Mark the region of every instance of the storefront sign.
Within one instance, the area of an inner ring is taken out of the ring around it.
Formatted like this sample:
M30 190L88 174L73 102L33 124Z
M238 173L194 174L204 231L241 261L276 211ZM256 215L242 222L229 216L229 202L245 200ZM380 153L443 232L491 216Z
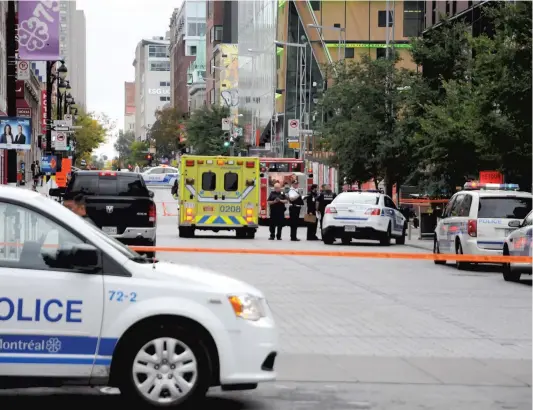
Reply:
M347 48L387 48L387 45L384 43L375 43L371 44L363 43L347 43L345 45L340 43L340 48L346 47ZM389 45L393 48L412 48L411 44L400 44L397 43ZM328 43L326 48L339 48L339 42L333 43Z
M491 183L502 184L503 182L503 176L500 172L496 171L480 171L479 176L479 182L482 183Z
M41 90L41 106L40 104L41 110L41 116L40 120L41 126L41 134L46 134L47 128L46 118L47 116L47 99L46 90Z
M17 108L17 117L24 117L31 118L31 108Z

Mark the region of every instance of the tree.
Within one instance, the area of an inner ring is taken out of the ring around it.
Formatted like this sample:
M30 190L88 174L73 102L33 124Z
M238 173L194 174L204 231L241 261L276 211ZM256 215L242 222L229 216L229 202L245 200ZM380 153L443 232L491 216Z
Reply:
M114 149L117 151L118 155L119 162L127 160L131 154L131 146L135 140L135 136L134 132L130 131L124 132L121 128L118 132L117 140L114 144Z
M222 119L229 117L229 107L213 106L201 107L193 113L190 119L186 121L186 145L194 150L195 154L200 155L228 155L228 147L224 147L224 131L222 131Z
M107 137L114 126L107 116L102 114L88 113L79 113L76 122L76 126L81 126L81 128L76 130L77 131L73 134L76 142L76 147L75 151L77 160L85 159L86 161L90 161L92 151L105 142Z
M388 59L371 60L367 55L359 61L337 64L336 70L327 70L333 73L333 85L328 88L319 102L319 106L332 114L323 125L322 133L335 153L342 176L350 182L363 182L373 178L376 183L384 179L386 183L387 193L391 196L393 184L401 183L408 174L409 159L409 142L400 125L403 120L402 110L406 103L408 94L412 84L416 81L416 73L397 67L399 59L395 54Z
M184 121L184 115L176 107L169 107L156 111L156 120L151 129L150 136L155 145L156 151L158 156L161 157L169 158L173 156L173 152L175 153L180 150L181 146L179 137L180 133L180 127Z
M137 165L141 166L145 166L147 163L146 155L149 150L149 143L145 141L134 141L131 146L131 152L126 165L124 166L130 165L134 166Z

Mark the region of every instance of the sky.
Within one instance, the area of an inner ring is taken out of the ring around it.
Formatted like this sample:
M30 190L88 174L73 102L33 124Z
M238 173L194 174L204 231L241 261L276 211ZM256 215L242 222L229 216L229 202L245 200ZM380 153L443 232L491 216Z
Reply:
M181 5L181 0L77 0L77 9L85 11L87 37L87 105L88 111L107 114L112 120L116 121L116 130L123 128L124 120L124 81L134 81L134 68L132 64L135 56L136 45L143 38L150 38L154 36L164 36L169 29L169 25L173 10ZM113 139L111 138L94 153L98 155L103 154L111 157L116 154L113 148Z

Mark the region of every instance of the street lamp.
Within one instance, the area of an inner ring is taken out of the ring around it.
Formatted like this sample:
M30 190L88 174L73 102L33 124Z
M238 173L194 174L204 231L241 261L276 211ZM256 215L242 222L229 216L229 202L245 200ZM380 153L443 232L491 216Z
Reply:
M46 99L47 103L46 120L47 127L46 132L47 150L51 152L52 119L52 96L54 83L58 81L58 93L63 88L62 84L68 73L68 70L63 61L46 61ZM56 73L52 72L57 63L62 64L57 68ZM60 117L59 96L58 94L58 118ZM66 90L66 85L64 87Z
M61 61L61 65L57 70L57 74L59 78L63 80L67 77L68 71L68 70L63 61Z

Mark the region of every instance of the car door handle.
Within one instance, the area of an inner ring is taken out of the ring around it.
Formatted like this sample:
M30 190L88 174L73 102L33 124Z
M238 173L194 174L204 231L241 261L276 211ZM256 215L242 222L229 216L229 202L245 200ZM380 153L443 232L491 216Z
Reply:
M218 195L214 195L214 200L218 200Z
M221 199L224 200L225 200L225 195L222 195Z

